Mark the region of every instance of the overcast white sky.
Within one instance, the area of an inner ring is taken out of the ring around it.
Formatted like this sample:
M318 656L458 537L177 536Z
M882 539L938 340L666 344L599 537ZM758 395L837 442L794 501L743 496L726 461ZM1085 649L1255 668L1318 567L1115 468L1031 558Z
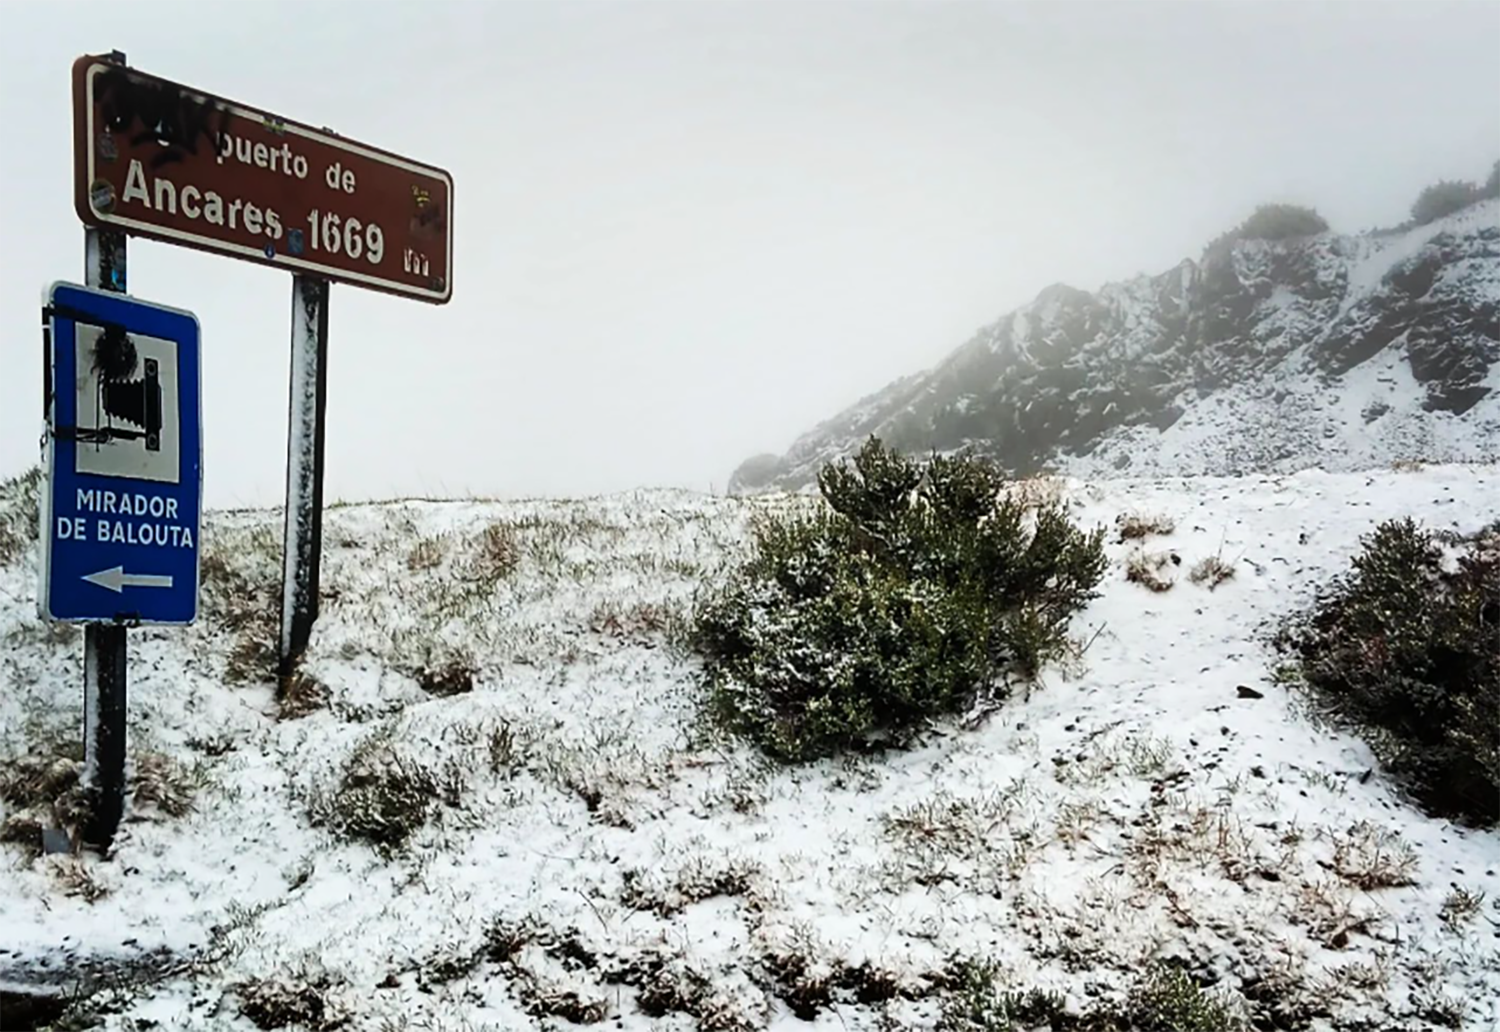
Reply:
M71 205L69 64L79 54L123 49L133 66L450 169L456 180L454 300L443 308L338 285L333 288L326 491L331 499L408 494L574 495L664 484L718 490L749 453L783 450L799 432L892 379L932 364L982 326L1059 279L1083 287L1169 267L1266 200L1310 202L1341 230L1399 222L1419 189L1437 178L1481 178L1500 151L1500 2L1056 2L1050 3L628 2L66 3L5 2L0 9L0 101L8 134L0 151L0 477L35 463L40 415L40 293L52 279L82 280L82 233ZM277 504L284 492L290 278L282 271L138 240L128 259L132 294L197 312L204 331L205 491L208 505Z

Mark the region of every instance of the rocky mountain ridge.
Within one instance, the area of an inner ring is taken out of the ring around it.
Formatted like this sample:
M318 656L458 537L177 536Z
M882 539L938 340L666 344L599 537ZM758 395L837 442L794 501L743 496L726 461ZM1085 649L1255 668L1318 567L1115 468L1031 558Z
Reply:
M736 470L729 489L736 492L806 488L824 463L850 453L872 434L910 453L973 447L1020 475L1047 469L1076 474L1226 475L1319 467L1333 471L1383 466L1397 460L1493 461L1500 456L1500 199L1489 198L1425 225L1357 234L1322 233L1282 240L1224 239L1167 272L1106 285L1094 294L1058 283L1043 290L1034 301L987 326L935 367L892 383L799 437L784 456L757 455Z

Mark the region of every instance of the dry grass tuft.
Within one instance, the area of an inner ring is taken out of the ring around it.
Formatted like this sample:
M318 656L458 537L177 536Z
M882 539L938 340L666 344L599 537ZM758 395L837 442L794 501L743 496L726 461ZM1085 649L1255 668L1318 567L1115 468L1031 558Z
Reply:
M528 916L518 922L496 917L486 929L481 955L502 968L528 1013L537 1018L558 1018L573 1024L595 1025L609 1016L611 1008L607 994L595 984L564 984L550 973L542 974L532 969L525 961L530 948L538 949L551 960L578 975L597 969L600 960L581 940L576 932L556 933L535 918Z
M0 567L9 565L35 546L39 536L38 509L42 471L39 465L19 475L0 482Z
M231 683L261 683L277 679L280 620L281 544L274 526L265 524L249 528L226 529L207 537L200 565L202 619L230 633L235 638L226 661L226 679Z
M649 911L665 918L678 913L688 905L717 897L743 896L749 893L755 880L763 873L760 865L750 859L728 855L715 856L704 853L695 853L674 872L664 877L632 867L622 872L621 902L632 909Z
M1377 922L1376 914L1358 909L1356 898L1344 887L1333 881L1305 882L1299 889L1297 906L1288 916L1292 924L1306 927L1309 935L1326 947L1341 950L1347 947L1352 934L1368 934Z
M671 1014L681 1014L696 1020L695 1027L703 1032L753 1032L766 1028L769 1020L764 997L757 993L753 1001L737 997L714 976L714 972L703 970L683 955L658 946L646 950L610 974L609 980L622 982L637 989L637 1003L643 1013L652 1018L664 1018Z
M1235 571L1234 567L1223 561L1218 555L1207 557L1195 564L1189 574L1189 578L1193 583L1207 586L1209 590L1213 590L1221 584L1233 578Z
M575 988L546 981L528 972L522 972L516 985L528 1013L539 1018L557 1018L566 1023L588 1025L597 1024L609 1017L610 1009L608 998L602 995L586 994Z
M192 811L195 794L205 785L205 779L200 768L187 768L164 754L146 751L136 754L126 782L132 791L132 805L134 809L152 808L169 817L180 818Z
M446 555L446 542L440 537L425 537L418 540L408 553L406 559L407 570L414 572L431 570L441 565Z
M74 828L81 826L87 811L86 797L80 782L83 753L82 742L67 742L58 739L40 743L31 754L13 757L0 764L0 798L6 805L7 815L0 827L0 841L18 844L34 857L42 852L42 831L47 827Z
M543 936L545 929L542 923L532 916L519 921L513 921L498 917L492 920L485 929L483 951L485 958L493 962L503 964L513 961L525 948Z
M596 606L589 618L588 627L592 633L626 643L652 646L667 639L682 618L667 605L644 601L626 605L607 599Z
M373 847L383 859L390 860L427 821L439 804L457 805L462 792L461 772L454 768L441 773L400 753L395 745L393 728L382 727L363 740L349 757L336 788L330 793L315 792L309 802L309 814L314 824L329 827L344 838L362 841Z
M447 626L424 628L399 641L396 646L404 655L390 661L390 666L414 680L423 691L434 697L447 698L471 693L479 680L481 671L474 646L483 644L479 635L467 635L458 618L451 618Z
M1418 865L1415 852L1397 833L1376 827L1362 820L1336 839L1332 864L1333 870L1348 883L1364 891L1414 885L1413 875Z
M491 583L507 578L515 572L519 566L522 552L519 536L515 528L507 521L497 520L487 525L479 534L476 542L475 571L481 580Z
M1065 500L1067 489L1066 479L1045 473L1007 483L1003 490L1009 496L1029 507L1038 508L1060 504Z
M1485 899L1485 892L1473 890L1455 884L1444 900L1440 912L1440 919L1451 928L1457 929L1472 921L1479 912Z
M518 731L513 723L502 718L498 722L487 729L484 735L489 766L492 773L513 777L525 769L532 739L525 730Z
M1175 530L1175 521L1164 515L1147 515L1131 513L1118 516L1116 520L1119 541L1140 540L1150 536L1163 536L1172 534Z
M48 857L50 871L66 896L81 898L90 905L110 894L111 888L99 879L93 869L92 861L83 857L71 856Z
M50 803L64 795L78 784L83 752L81 743L74 743L70 748L56 742L53 747L28 755L13 757L0 766L0 799L16 808L25 808Z
M327 707L330 696L327 686L316 678L299 669L281 679L278 701L280 719L299 719Z
M1174 586L1175 578L1168 576L1164 576L1164 572L1169 571L1179 562L1172 554L1165 552L1148 553L1138 548L1126 559L1125 570L1127 580L1141 585L1155 592L1166 592Z
M456 657L429 667L425 667L416 672L416 679L423 690L429 694L441 698L447 698L472 692L478 672L470 661L465 658Z
M955 797L943 791L882 815L881 823L896 852L882 867L880 875L892 890L911 884L930 887L950 882L976 892L993 895L1003 891L1001 886L1018 878L1045 842L1036 821L1020 820L1027 790L1021 782L1003 790L970 797Z
M279 664L278 645L278 628L272 618L245 628L238 634L226 660L226 680L233 684L257 684L277 677Z
M316 984L302 981L256 980L234 985L242 1015L261 1030L273 1030L295 1025L304 1028L319 1030L335 1027L329 1018L325 983Z

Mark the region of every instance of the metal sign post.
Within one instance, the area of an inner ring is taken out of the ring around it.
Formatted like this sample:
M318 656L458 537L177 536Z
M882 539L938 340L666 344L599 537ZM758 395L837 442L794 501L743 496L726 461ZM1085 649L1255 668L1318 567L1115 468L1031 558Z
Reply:
M328 306L330 287L327 281L300 275L293 278L287 493L285 516L283 599L278 673L283 680L290 675L304 653L317 615L321 550L328 330Z
M188 624L197 616L202 460L199 394L199 327L194 315L124 296L123 236L93 231L87 241L91 278L97 285L53 284L45 299L47 429L38 611L47 620L85 624L84 787L90 805L82 840L107 854L123 813L126 740L127 627L145 624Z
M88 819L81 835L84 843L106 855L123 814L127 700L127 632L124 626L109 624L89 624L85 629L84 686L84 769L82 783L87 803ZM85 275L88 286L124 293L126 286L126 236L121 232L85 229Z

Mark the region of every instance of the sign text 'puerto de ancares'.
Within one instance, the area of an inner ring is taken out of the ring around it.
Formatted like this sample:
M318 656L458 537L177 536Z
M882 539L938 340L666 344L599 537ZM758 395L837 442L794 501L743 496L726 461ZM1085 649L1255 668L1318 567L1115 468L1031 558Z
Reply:
M439 304L451 299L453 184L448 172L113 63L105 56L78 58L73 67L76 211L86 225L107 228Z

